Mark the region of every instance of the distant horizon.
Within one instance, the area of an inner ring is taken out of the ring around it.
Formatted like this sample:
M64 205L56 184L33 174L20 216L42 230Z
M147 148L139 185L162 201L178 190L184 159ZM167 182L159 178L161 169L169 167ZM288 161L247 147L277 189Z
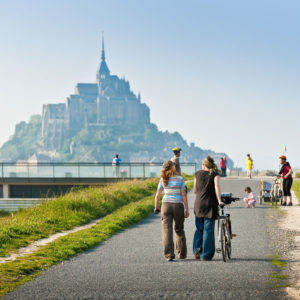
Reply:
M300 64L300 39L297 28L300 28L300 21L297 15L300 5L298 1L279 2L266 0L262 1L213 1L209 3L202 1L190 1L184 4L178 1L142 3L135 0L123 1L90 1L88 5L81 1L55 0L50 3L30 0L24 2L8 2L0 4L0 33L2 37L0 44L2 50L0 78L0 105L5 113L0 120L0 141L1 147L13 133L15 125L22 121L28 122L30 115L40 114L44 103L60 103L72 92L76 82L95 82L95 74L100 61L101 43L101 31L105 32L106 57L112 73L128 78L135 94L141 93L141 98L151 109L151 120L161 131L179 132L186 141L202 148L225 153L233 160L236 166L245 169L245 157L249 152L254 160L254 168L261 170L278 170L278 158L286 144L288 159L294 169L300 167L299 150L300 146L298 121L300 108L299 94ZM172 113L166 116L166 110Z

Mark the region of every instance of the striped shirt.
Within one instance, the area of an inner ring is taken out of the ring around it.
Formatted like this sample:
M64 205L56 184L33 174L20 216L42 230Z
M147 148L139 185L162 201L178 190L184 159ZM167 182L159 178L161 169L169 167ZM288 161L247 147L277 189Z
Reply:
M185 185L184 180L182 176L176 175L177 176L173 176L170 178L166 187L163 186L163 179L161 178L158 185L158 190L164 190L164 195L162 201L163 202L182 203L183 201L181 194L181 190L185 190Z

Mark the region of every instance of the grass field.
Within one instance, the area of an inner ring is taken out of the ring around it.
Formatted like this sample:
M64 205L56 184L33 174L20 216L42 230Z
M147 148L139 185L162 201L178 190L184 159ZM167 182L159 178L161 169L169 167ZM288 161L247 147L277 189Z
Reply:
M84 189L71 191L70 193L60 197L55 200L50 200L40 205L0 218L0 256L4 256L17 249L25 246L36 240L46 237L52 234L63 230L67 230L79 225L85 224L93 220L107 215L122 206L132 202L138 201L147 196L154 194L156 190L158 179L151 179L143 181L139 180L124 182L108 185L104 187L92 187Z
M293 183L293 184L292 188L295 193L297 198L300 204L300 182L298 179L296 182L296 179Z
M185 181L192 180L194 180L194 176L195 175L191 174L182 173L182 175Z

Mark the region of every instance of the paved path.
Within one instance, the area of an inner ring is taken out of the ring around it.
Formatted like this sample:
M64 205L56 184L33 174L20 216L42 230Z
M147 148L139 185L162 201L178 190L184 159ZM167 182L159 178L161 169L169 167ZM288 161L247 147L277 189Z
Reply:
M221 259L221 254L216 254L214 260L210 262L196 261L192 253L192 241L194 230L194 219L192 211L194 196L190 192L189 197L191 212L191 216L186 222L186 232L188 244L188 258L183 261L168 262L164 259L161 238L160 216L153 215L137 225L121 233L114 236L107 241L87 252L71 259L46 271L38 278L18 288L3 299L169 299L284 299L282 292L274 289L268 283L273 268L270 262L270 255L274 254L268 245L269 238L266 227L265 215L269 209L261 206L254 209L245 209L242 202L231 205L231 212L233 227L233 232L238 235L233 241L233 259L225 264ZM243 191L246 185L251 186L257 195L260 183L254 180L226 179L221 182L223 192L233 192L235 196L243 196Z

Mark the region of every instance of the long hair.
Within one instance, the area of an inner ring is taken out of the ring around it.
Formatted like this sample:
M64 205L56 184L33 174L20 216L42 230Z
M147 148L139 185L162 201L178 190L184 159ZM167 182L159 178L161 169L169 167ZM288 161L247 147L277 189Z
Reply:
M172 161L165 161L162 167L161 172L161 177L163 182L163 186L165 186L166 187L169 181L170 177L172 177L174 174L174 172L172 168L174 164Z
M215 172L219 172L218 168L212 157L208 156L202 161L202 164L209 169L209 174L211 175Z

